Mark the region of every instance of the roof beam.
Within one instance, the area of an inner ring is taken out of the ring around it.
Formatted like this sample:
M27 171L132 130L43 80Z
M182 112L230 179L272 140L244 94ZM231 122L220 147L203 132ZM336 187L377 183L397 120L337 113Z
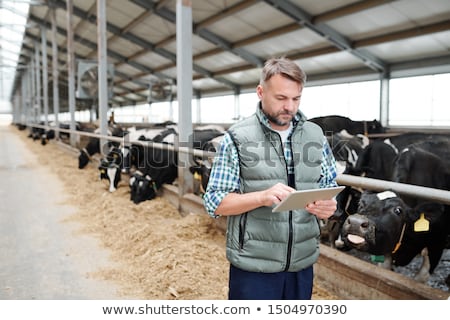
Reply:
M149 51L153 51L176 64L176 54L157 46L154 44L137 36L126 30L125 31L110 23L107 23L107 30L112 33L129 41L136 44ZM96 25L96 15L84 11L74 5L73 10L74 14L83 20L87 20ZM161 10L168 10L164 8L159 8L158 4L154 3L149 3L148 1L144 1L146 9L150 12L155 12ZM194 64L193 68L197 72L201 73L210 78L210 72ZM215 80L233 88L234 88L238 85L222 78L217 78ZM171 78L166 75L152 71L151 73L161 78L169 79L175 84L177 79ZM59 8L64 9L65 7L64 1L59 1L56 3ZM131 64L134 62L129 59L124 59L121 61ZM173 14L174 18L175 14Z
M230 52L231 52L240 57L244 60L253 64L258 67L262 66L264 62L262 59L241 48L233 48L228 41L209 31L203 27L198 29L196 23L193 26L193 33L201 37L206 40L215 44ZM161 17L175 24L176 24L176 14L168 9L166 8L160 8L155 10L155 13ZM155 4L150 3L145 0L129 0L132 2L148 10L154 8ZM247 5L254 5L253 1L247 2Z
M386 72L387 68L386 64L380 59L372 55L368 51L353 48L351 41L333 29L323 23L319 24L315 24L311 15L299 7L286 0L263 0L268 4L291 18L301 25L309 29L329 41L340 50L348 52L360 60L370 68L378 72L382 73Z
M115 76L126 79L126 81L134 82L135 83L145 88L148 84L137 79L130 79L130 77L116 70L115 71ZM28 32L26 32L24 38L28 38L34 41L40 41L39 37ZM31 52L32 55L33 53L33 48L28 46L24 42L22 51L27 50ZM68 53L66 47L62 47L58 46L58 52L64 53ZM122 86L116 82L115 83L115 87L119 88L117 89L130 90L126 87ZM21 57L22 56L26 57L26 61L27 60L31 59L29 55L22 54ZM76 59L84 59L87 57L83 57L79 55L76 55ZM64 61L60 60L60 64L62 65L66 64L66 61ZM48 40L46 45L51 46L51 44ZM48 53L49 60L51 61L51 57ZM62 72L61 76L65 75ZM62 70L63 72L66 70Z

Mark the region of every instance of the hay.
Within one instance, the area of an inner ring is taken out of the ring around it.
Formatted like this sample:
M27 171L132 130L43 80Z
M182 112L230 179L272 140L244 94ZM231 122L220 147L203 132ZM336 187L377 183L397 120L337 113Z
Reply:
M63 223L77 223L82 226L79 232L90 234L99 239L103 247L110 252L111 265L88 276L115 282L121 287L119 294L125 299L161 299L165 300L176 299L188 300L203 299L227 299L228 263L225 256L225 236L216 226L215 221L206 215L192 214L182 217L176 209L162 197L143 202L137 205L130 201L129 188L126 180L120 182L117 191L113 193L108 192L108 184L105 180L100 181L96 162L83 169L78 169L77 158L69 154L53 142L45 146L31 140L23 132L22 137L28 148L37 156L41 165L50 166L56 175L63 181L66 191L70 195L66 204L73 205L78 211ZM315 285L313 299L335 299L336 297Z

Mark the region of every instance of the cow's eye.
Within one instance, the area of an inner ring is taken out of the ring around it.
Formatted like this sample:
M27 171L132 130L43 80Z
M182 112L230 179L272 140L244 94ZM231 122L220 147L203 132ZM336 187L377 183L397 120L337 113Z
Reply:
M398 215L400 215L403 211L401 207L397 207L394 209L394 213Z

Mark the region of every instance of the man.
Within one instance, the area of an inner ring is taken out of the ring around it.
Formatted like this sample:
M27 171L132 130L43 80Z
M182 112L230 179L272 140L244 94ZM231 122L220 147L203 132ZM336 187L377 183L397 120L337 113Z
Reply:
M311 299L313 282L313 265L319 256L319 237L320 231L317 220L330 217L336 211L336 201L332 199L308 204L305 209L282 212L272 212L272 207L282 201L289 193L296 190L335 186L336 169L333 155L320 127L306 120L299 107L306 76L297 64L287 58L272 58L265 63L259 84L255 90L260 100L255 114L231 126L225 135L215 158L206 192L203 199L206 210L212 217L227 216L227 257L230 262L229 285L229 299Z

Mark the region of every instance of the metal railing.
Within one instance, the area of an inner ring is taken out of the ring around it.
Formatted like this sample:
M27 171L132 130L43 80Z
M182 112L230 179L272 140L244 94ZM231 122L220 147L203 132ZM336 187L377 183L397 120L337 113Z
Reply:
M390 190L402 194L430 200L450 205L450 191L395 182L389 181L350 175L346 174L339 174L336 180L338 184L376 191L381 191ZM42 128L48 130L52 129L53 130L67 133L80 135L113 141L121 143L134 144L145 146L150 146L161 149L165 149L194 155L200 157L214 157L216 153L190 148L171 145L163 143L157 143L149 141L138 141L140 140L126 141L123 137L107 136L94 133L76 130L65 129L35 124L27 124L30 127Z

